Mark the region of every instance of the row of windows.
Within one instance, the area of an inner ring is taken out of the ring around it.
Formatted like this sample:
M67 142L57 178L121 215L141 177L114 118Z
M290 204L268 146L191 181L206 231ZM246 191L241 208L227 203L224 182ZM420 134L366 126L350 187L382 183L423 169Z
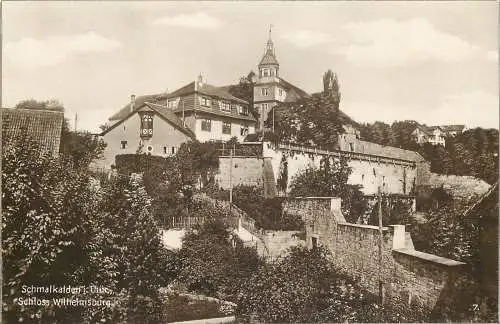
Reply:
M173 146L172 147L166 146L164 146L163 149L163 154L174 154L177 152L178 148ZM121 149L126 149L128 146L128 141L123 140L122 142L121 140ZM148 151L152 151L152 146L148 146L147 149Z
M231 112L232 109L237 110L239 114L244 115L248 115L248 109L246 106L234 104L231 104L231 102L227 101L220 100L219 103L220 110L227 112ZM201 106L207 107L211 107L211 105L216 103L218 101L205 97L201 97L200 102Z
M270 92L269 93L269 88L261 88L261 95L264 96L268 96ZM283 89L279 88L278 89L278 94L281 98L284 94L284 93Z
M211 131L212 121L211 119L202 119L201 122L201 129L204 131ZM222 133L225 134L231 134L232 125L231 122L223 122L222 127ZM249 129L247 125L243 125L240 129L240 133L243 137L244 136L248 135Z
M269 69L265 68L260 70L260 77L264 77L273 76L277 75L277 71L274 69Z

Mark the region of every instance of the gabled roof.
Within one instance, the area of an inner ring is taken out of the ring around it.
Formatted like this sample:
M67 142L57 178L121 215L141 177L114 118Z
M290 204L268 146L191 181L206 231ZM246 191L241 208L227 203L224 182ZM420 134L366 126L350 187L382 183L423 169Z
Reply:
M184 127L182 122L175 114L172 110L164 106L153 103L148 102L144 102L141 106L137 106L134 110L130 112L120 120L104 131L99 135L103 136L104 135L122 123L131 116L138 112L142 107L146 106L153 110L161 118L188 136L194 139L196 137L192 130L186 127Z
M294 85L284 79L280 77L279 76L279 81L284 87L286 91L286 95L285 102L294 102L302 98L306 98L311 96L308 93Z
M465 127L465 125L444 125L440 126L443 131L448 132L455 131L462 132Z
M20 109L2 108L2 141L12 142L25 136L38 143L43 151L47 151L55 154L59 153L64 115L63 111L28 109Z
M135 107L133 108L139 108L143 106L146 101L151 102L155 102L157 101L159 97L164 96L164 94L152 94L150 95L146 95L138 96L135 100ZM123 108L113 115L107 120L111 121L117 121L122 119L127 116L128 116L131 111L130 103L126 104Z
M183 96L197 92L208 96L237 102L239 103L248 105L248 102L232 95L223 87L217 87L207 84L203 84L198 87L198 89L195 89L195 82L192 82L168 94L164 93L138 96L135 100L135 108L139 108L144 106L145 102L156 103L161 100ZM130 102L119 111L109 118L110 121L117 121L122 119L130 113Z
M195 90L195 82L191 82L185 86L167 95L167 98L172 98L186 95L197 92L198 93L204 94L211 97L215 97L219 99L223 99L237 102L243 104L248 104L248 102L232 95L227 91L226 87L217 87L209 84L203 83L197 87L199 88Z

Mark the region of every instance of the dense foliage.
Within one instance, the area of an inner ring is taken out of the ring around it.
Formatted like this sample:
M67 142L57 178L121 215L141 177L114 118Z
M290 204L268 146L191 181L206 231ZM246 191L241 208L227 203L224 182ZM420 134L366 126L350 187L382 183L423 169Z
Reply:
M290 185L290 196L303 197L309 196L316 197L340 197L342 201L342 211L348 222L356 223L360 216L364 215L367 208L367 202L361 191L361 186L357 185L348 184L348 179L352 170L345 159L338 160L326 159L322 159L320 169L310 167L295 176Z
M186 285L188 291L228 300L233 300L239 288L244 285L250 276L262 263L255 250L251 247L244 246L237 236L231 231L227 222L217 214L217 210L213 210L207 217L207 221L201 226L185 235L181 250L176 253L175 260L172 264L177 272L177 280Z
M280 103L271 110L266 122L266 126L271 128L274 120L274 134L281 142L290 142L311 145L315 145L327 149L337 149L338 135L344 132L342 125L350 122L347 116L340 112L339 107L341 98L337 76L330 69L323 75L324 91L291 103Z
M301 247L293 247L289 254L276 261L262 266L239 292L237 302L241 314L258 322L359 322L388 322L415 321L416 317L412 317L410 308L402 311L385 307L378 307L375 296L371 295L362 289L350 278L335 271L327 257L327 251L322 249L311 250Z
M297 216L284 214L283 211L283 198L278 197L272 198L264 198L262 189L254 186L240 185L233 188L233 203L247 213L255 221L255 225L258 229L269 230L303 230L304 224L301 218ZM229 191L218 188L211 188L207 193L216 199L229 200Z
M41 154L36 144L21 138L17 143L2 143L2 215L3 295L3 317L7 322L28 321L53 322L95 322L102 321L125 322L156 322L159 313L154 292L162 285L159 230L149 213L149 200L139 182L121 180L120 184L111 184L103 189L85 168L74 168L73 159L57 158ZM23 293L23 286L43 286L104 287L110 291L105 295L91 291L80 294ZM109 302L109 306L55 306L51 299L62 297L99 300ZM49 305L19 305L20 298L36 303L43 299L49 300Z
M474 176L478 178L482 179L491 184L498 180L498 150L499 146L497 129L488 129L476 128L468 130L454 137L450 137L446 138L446 147L436 146L429 143L421 145L417 144L411 135L418 123L414 121L402 121L400 122L395 122L391 125L381 122L376 122L372 124L365 124L360 127L361 137L367 140L384 145L389 145L419 152L425 159L431 162L431 171L436 173Z
M186 216L195 188L211 185L214 181L214 174L218 166L218 160L219 152L215 143L202 143L195 141L191 141L182 144L177 154L173 157L166 158L144 154L116 155L116 167L119 174L141 173L143 178L146 190L152 199L152 210L156 220L167 227L172 216Z

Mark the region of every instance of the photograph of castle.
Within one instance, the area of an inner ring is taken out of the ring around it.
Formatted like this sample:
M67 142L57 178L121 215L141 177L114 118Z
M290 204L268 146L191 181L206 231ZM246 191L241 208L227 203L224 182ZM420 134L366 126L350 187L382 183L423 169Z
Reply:
M3 51L2 64L2 323L287 323L498 322L498 176L499 172L498 3L485 1L443 2L232 2L178 1L26 2L2 2Z

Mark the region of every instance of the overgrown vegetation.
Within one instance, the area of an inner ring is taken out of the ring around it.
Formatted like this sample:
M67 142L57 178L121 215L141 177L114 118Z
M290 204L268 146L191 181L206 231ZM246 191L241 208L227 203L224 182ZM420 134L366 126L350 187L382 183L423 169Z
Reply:
M233 203L247 213L251 218L255 220L255 224L258 229L269 230L302 230L304 226L302 219L296 216L287 215L283 213L283 202L284 198L279 197L271 198L264 198L262 189L254 186L238 185L233 188ZM207 193L214 198L224 200L229 200L229 191L218 188L211 188Z
M381 122L377 122L370 124L365 124L360 126L361 137L369 141L384 145L389 145L419 152L426 160L431 162L431 171L436 173L474 176L492 184L498 180L498 151L499 145L497 129L488 129L476 128L468 130L454 137L450 137L446 138L446 146L435 146L429 143L421 145L416 143L411 134L415 129L418 124L416 121L402 121L395 122L391 125Z
M4 263L3 272L3 318L8 322L28 321L53 322L97 322L101 321L154 323L158 321L159 309L157 289L164 284L165 279L162 275L162 257L159 236L159 228L150 213L150 200L139 180L118 179L104 186L100 185L85 168L75 167L73 158L67 156L55 157L41 154L36 144L24 138L14 143L2 143L2 216L3 230L2 251ZM22 291L23 286L92 286L109 288L109 295L97 294L91 291L81 294L27 294ZM110 307L96 306L55 306L51 299L62 297L101 300L108 300ZM30 298L34 305L22 306L19 298L26 300ZM44 298L50 301L48 306L35 302Z
M368 207L368 203L361 191L361 186L347 183L352 170L345 159L336 160L330 159L323 159L319 169L310 167L301 172L294 177L290 186L290 195L297 197L340 197L342 201L342 211L347 221L352 223L356 223L360 217L364 215Z
M422 320L415 311L410 308L403 310L397 310L390 305L379 307L376 298L359 287L355 281L333 269L327 258L327 251L320 248L312 251L302 247L296 247L291 249L289 254L274 262L262 266L247 282L238 295L237 302L241 315L258 322L296 323L317 322L408 322Z

